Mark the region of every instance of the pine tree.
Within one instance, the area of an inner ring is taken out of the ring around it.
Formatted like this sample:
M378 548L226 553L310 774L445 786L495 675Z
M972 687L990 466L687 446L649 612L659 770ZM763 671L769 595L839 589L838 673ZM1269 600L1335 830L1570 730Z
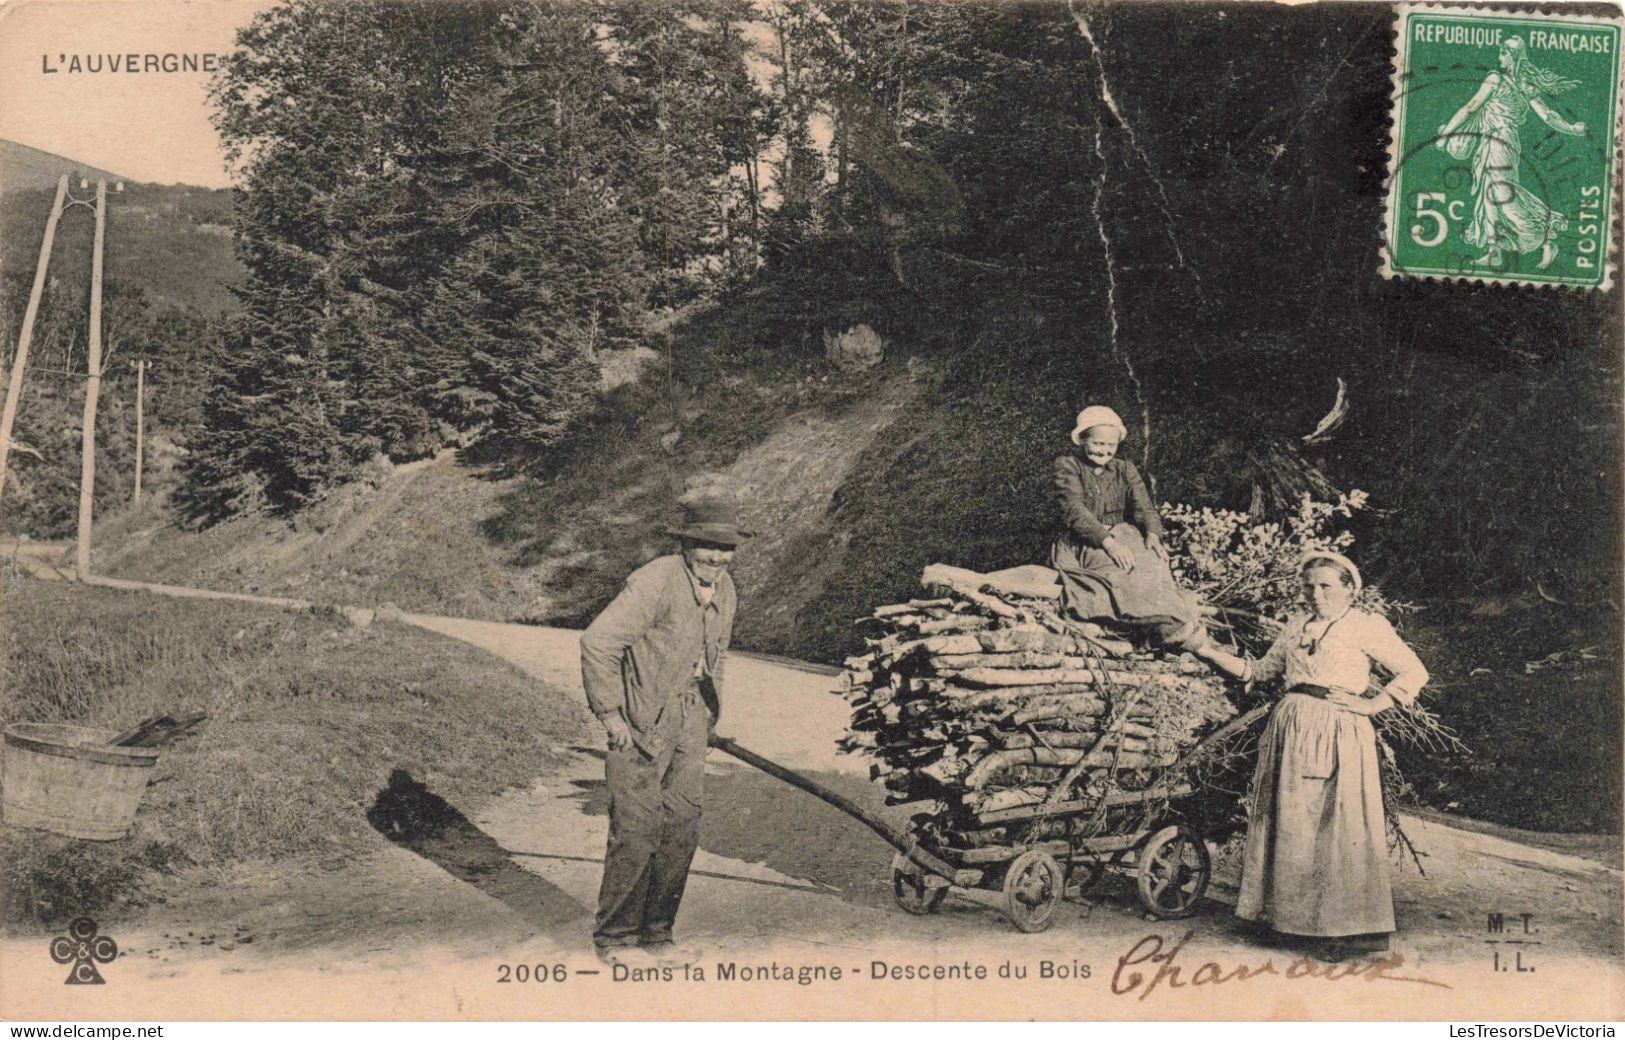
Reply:
M190 467L195 509L207 517L257 501L288 510L314 502L374 453L409 458L451 443L485 445L532 456L558 444L591 412L597 385L596 350L635 342L654 285L699 293L729 266L747 159L754 159L760 98L745 69L744 0L685 0L681 6L629 3L597 8L563 0L520 0L474 5L318 0L267 10L238 36L241 50L215 88L218 127L243 180L236 239L248 276L220 376Z

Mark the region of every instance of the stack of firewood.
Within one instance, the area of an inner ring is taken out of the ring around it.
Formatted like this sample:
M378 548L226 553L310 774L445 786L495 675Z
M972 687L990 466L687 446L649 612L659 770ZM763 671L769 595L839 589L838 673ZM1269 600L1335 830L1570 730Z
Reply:
M935 844L970 846L1008 841L1009 823L1042 817L1050 835L1080 826L1109 827L1108 811L1181 794L1180 778L1161 775L1204 737L1236 714L1223 683L1195 659L1147 650L1061 615L1050 573L1034 567L988 575L933 564L922 577L926 597L880 608L863 621L869 652L847 660L846 689L854 711L844 749L873 757L872 774L885 782L894 803L932 800L941 808L916 819Z

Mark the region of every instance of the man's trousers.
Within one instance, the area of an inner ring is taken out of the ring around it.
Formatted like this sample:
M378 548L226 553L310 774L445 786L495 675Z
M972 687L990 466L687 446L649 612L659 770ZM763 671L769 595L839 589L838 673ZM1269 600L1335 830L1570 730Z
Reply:
M609 797L609 834L594 934L598 947L642 945L671 941L673 924L684 892L687 876L698 842L710 713L696 689L683 694L680 705L668 708L682 713L675 741L654 759L634 745L607 753L606 774Z

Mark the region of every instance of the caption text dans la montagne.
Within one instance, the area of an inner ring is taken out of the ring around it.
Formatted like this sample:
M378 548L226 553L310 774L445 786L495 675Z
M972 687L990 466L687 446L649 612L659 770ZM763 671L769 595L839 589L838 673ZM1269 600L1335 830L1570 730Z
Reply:
M895 964L875 959L868 966L867 971L832 965L791 965L774 962L752 965L718 962L712 975L699 965L668 967L634 968L618 965L611 971L614 982L704 982L713 979L720 982L793 982L799 985L863 978L878 981L982 981L992 979L1022 979L1032 977L1044 980L1089 979L1091 972L1090 965L1075 962L1043 960L1032 966L1007 961L997 966L973 962L942 964Z

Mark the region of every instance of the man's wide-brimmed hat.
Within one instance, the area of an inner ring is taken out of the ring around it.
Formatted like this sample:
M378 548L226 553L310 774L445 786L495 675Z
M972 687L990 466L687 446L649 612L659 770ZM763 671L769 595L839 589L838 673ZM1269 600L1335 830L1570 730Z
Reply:
M704 495L680 502L683 518L680 525L669 529L668 533L680 537L730 546L734 546L751 537L752 533L742 528L739 523L736 506L730 498L719 495Z

